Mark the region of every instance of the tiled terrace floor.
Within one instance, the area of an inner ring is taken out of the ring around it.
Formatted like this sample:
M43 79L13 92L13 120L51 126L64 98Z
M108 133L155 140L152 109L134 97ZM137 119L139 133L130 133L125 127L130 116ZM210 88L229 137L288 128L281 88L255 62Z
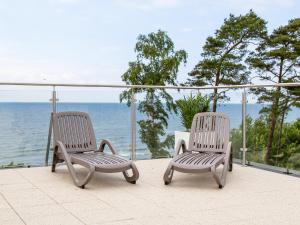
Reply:
M80 189L74 186L64 165L59 167L56 173L51 173L49 168L45 167L35 168L0 170L0 225L11 224L15 225L22 224L52 225L59 224L116 224L120 225L143 224L166 224L175 225L182 224L186 225L195 224L224 224L233 225L256 224L271 225L300 224L300 179L293 177L265 171L253 168L234 165L234 171L228 174L227 184L224 189L219 190L210 174L204 174L196 175L175 173L172 185L165 186L162 181L162 175L168 163L166 159L157 160L137 161L137 165L140 171L140 179L136 185L125 182L121 174L96 174L91 183L84 189Z

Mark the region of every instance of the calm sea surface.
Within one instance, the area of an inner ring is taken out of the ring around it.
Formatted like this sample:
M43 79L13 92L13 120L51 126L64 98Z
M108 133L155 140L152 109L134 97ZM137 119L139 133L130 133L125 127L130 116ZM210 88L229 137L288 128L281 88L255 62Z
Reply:
M49 125L49 119L52 106L48 103L0 103L0 165L12 162L17 163L24 163L27 165L42 165L44 161ZM101 139L110 139L122 156L129 157L130 151L130 109L125 104L113 103L58 103L57 111L84 111L90 114L94 127L98 144ZM242 117L240 104L224 104L219 106L218 110L227 113L231 120L231 128L236 128L240 125ZM175 130L184 130L177 115L170 115L169 122L169 126L166 132L173 135ZM149 158L150 155L145 146L141 143L137 133L137 158ZM258 113L262 106L258 104L248 104L247 109L247 113L254 118L258 118ZM294 109L288 114L287 121L295 120L300 114L300 109ZM143 118L143 115L137 113L137 120Z

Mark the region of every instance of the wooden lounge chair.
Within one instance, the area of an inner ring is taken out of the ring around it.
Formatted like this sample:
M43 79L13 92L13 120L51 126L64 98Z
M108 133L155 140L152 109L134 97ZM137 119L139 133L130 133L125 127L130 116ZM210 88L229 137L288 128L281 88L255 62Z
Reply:
M212 172L214 178L220 188L224 187L226 180L227 170L232 171L231 142L229 142L229 119L224 113L214 113L210 112L208 113L199 113L194 116L191 129L188 149L183 139L177 143L176 150L174 157L169 164L164 175L164 181L166 185L170 184L173 176L174 170L181 172L188 173L208 172ZM216 169L220 164L224 164L221 176L217 174ZM179 152L182 148L182 153Z
M96 140L91 121L87 113L79 112L61 112L57 113L53 113L53 127L55 144L52 167L52 172L55 172L56 163L65 162L72 178L76 186L83 188L91 179L95 171L107 173L122 172L126 180L131 183L135 184L139 176L138 170L133 162L118 155L111 142L107 140L102 140L98 149L97 150ZM78 164L87 168L89 171L85 178L81 180L78 179L73 164ZM105 144L109 147L112 153L113 154L108 154L104 153ZM127 172L128 169L132 169L132 176L129 176Z

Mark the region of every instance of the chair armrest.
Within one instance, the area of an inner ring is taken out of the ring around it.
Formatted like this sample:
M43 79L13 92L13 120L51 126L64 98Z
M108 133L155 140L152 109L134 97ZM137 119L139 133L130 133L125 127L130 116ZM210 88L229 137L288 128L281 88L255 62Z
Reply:
M105 145L107 145L113 154L118 154L115 148L112 143L108 140L102 140L99 146L99 147L98 151L103 152L105 147Z
M181 148L183 152L183 153L187 150L185 142L183 139L180 139L177 143L175 153L174 157L175 156L177 156L180 152Z
M64 145L61 141L56 141L58 145L59 149L60 149L64 159L66 162L71 163L71 160L66 149Z

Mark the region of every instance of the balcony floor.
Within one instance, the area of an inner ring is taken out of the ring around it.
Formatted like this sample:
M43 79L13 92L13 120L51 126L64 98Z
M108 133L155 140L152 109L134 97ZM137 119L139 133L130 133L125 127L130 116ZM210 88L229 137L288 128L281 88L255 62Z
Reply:
M163 185L162 176L169 160L165 159L149 160L136 162L140 172L140 179L136 185L128 184L123 178L122 174L103 174L97 173L85 189L80 189L74 186L64 165L58 168L56 173L51 173L49 167L29 168L0 170L0 225L11 224L15 225L22 224L54 225L59 224L116 224L120 225L145 224L168 224L172 225L185 224L227 224L233 225L256 224L299 224L300 218L299 208L300 200L300 179L298 178L257 169L235 165L233 172L228 174L227 185L220 191L210 174L183 174L175 172L172 184L168 186ZM80 175L84 171L80 169Z

